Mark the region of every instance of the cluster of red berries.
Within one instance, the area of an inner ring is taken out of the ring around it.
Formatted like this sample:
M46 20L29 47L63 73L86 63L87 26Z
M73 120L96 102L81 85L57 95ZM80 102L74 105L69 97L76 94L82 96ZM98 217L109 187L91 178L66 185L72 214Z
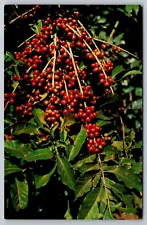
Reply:
M37 103L42 104L45 114L45 119L50 127L59 123L60 123L60 117L64 117L68 113L72 113L77 121L80 121L84 126L87 132L88 140L87 146L90 152L96 153L106 144L100 133L101 128L95 124L98 116L95 107L98 97L94 95L90 83L87 84L87 78L89 76L89 69L92 73L92 75L97 77L101 84L103 84L106 88L105 93L111 93L110 87L113 83L112 77L110 77L113 64L105 55L105 50L109 47L104 44L100 45L100 50L93 45L92 39L87 32L78 22L79 12L75 12L69 17L60 17L56 19L48 17L44 22L41 32L29 41L27 41L23 51L14 52L16 60L22 60L24 63L24 72L22 72L18 75L14 74L13 79L19 81L19 90L16 90L18 97L21 91L21 85L27 87L30 93L26 92L23 103L15 104L16 111L23 117L28 116L32 116L33 105ZM10 102L12 105L15 93L11 94L7 93L5 95L5 100L7 100L10 94ZM86 60L86 68L82 69L80 67L80 60ZM34 7L34 10L39 7L38 6ZM82 51L82 59L80 56ZM43 100L41 96L45 96Z
M100 136L100 132L102 129L101 127L96 125L97 124L86 123L88 124L84 124L86 125L84 126L87 132L87 134L88 138L87 143L88 141L87 146L89 150L89 152L93 152L96 153L100 151L106 144L105 139L103 138L98 137Z

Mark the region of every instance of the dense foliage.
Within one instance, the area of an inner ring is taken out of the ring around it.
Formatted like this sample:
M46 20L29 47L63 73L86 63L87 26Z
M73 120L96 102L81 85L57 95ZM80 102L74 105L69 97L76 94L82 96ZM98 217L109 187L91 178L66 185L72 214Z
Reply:
M137 5L113 6L82 6L38 5L34 6L28 5L10 5L5 7L5 92L4 96L5 114L5 218L48 219L138 219L142 218L142 78L142 8Z

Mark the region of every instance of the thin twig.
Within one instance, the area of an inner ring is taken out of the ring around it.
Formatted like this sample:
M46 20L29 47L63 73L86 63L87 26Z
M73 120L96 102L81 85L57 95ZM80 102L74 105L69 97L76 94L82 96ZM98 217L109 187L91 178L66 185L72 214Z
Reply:
M108 41L109 43L110 41L113 37L114 34L119 23L119 21L116 21L116 22L113 29L112 30L109 36Z
M47 63L43 70L41 71L44 72L45 71L51 61L54 57L52 57Z
M107 75L100 61L89 45L85 40L83 40L84 42L91 52L100 66L105 76L106 81L107 79ZM78 32L76 31L71 27L67 24L68 28L69 27L78 37L80 32L77 27ZM114 91L111 85L110 88L113 95L114 93Z
M67 86L65 79L64 78L64 83L65 89L67 96L69 96Z
M106 81L107 79L107 75L100 61L94 52L89 45L85 40L83 40L84 42L91 52L100 66L105 76ZM114 91L111 85L110 88L113 95L114 93Z
M102 43L110 45L114 47L118 47L121 51L126 52L126 53L131 55L136 58L139 59L137 56L126 50L114 44L112 44L109 42L96 38L92 38L93 40L98 41Z
M78 83L80 90L80 92L83 96L83 92L82 88L78 74L77 69L75 64L73 55L72 50L69 45L69 49L72 61L75 73L75 74L77 78ZM86 107L86 102L84 102L84 106Z
M22 18L22 17L30 12L34 11L34 9L31 9L22 14L18 16L14 19L9 22L9 24L11 24L17 20L17 19Z
M86 32L91 39L92 37L90 34L81 22L78 20L78 22L81 26ZM97 50L100 51L94 40L92 38L92 42Z
M33 35L24 41L19 45L16 47L18 48L22 46L24 43L25 45L25 41L26 42L35 36L37 35L35 34L33 34Z

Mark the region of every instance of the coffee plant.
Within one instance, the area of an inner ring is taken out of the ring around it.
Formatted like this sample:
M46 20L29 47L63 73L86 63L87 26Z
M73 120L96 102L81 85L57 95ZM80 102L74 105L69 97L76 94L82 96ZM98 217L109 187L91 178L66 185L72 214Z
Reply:
M4 95L5 125L4 129L5 147L5 218L34 219L126 219L142 219L142 213L142 85L142 8L137 5L111 6L107 5L103 6L47 5L6 5L5 10L5 53L4 57L5 65L5 91Z

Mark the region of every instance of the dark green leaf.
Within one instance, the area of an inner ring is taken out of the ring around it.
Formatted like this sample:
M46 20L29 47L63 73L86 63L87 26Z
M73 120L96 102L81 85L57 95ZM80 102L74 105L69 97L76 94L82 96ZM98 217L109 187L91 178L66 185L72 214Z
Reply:
M69 155L69 161L70 161L76 157L81 149L81 148L85 141L87 134L87 133L84 127L81 127L81 129L77 136L76 135L76 139L75 140L72 148Z
M119 65L115 67L112 72L112 77L114 80L114 77L123 71L124 71L124 69L122 65Z
M124 79L126 77L133 75L133 76L136 75L142 74L142 72L137 70L133 70L131 71L130 71L123 75L121 79L120 80Z
M136 89L135 87L135 95L141 97L142 97L143 92L142 88L137 87Z
M35 175L35 183L36 189L38 189L44 186L49 182L51 177L54 173L56 169L56 164L53 169L47 174L43 175Z
M82 174L83 173L94 170L99 170L99 165L97 163L93 162L91 163L86 163L81 166L79 170Z
M105 191L102 189L104 189L102 183L100 187L101 188L96 188L88 193L84 199L84 200L80 208L78 215L78 219L99 219L99 217L98 202L100 202L102 200L107 204L106 198L105 195Z
M84 158L80 159L77 163L72 166L76 169L77 169L81 167L84 163L89 163L94 161L96 157L96 155L94 154L92 155L85 156L84 154Z
M23 170L16 165L17 164L12 164L9 160L5 160L5 169L4 172L6 177L8 174L16 173L21 171Z
M95 175L97 173L92 172L94 173L90 173L82 174L78 179L75 186L75 198L81 197L82 196L90 190L92 186L92 179Z
M10 193L12 201L14 207L17 211L23 209L25 209L27 207L28 203L28 184L26 180L22 181L20 181L17 179L15 179L15 183L11 185Z
M25 161L30 162L38 160L47 160L52 159L54 155L49 148L41 148L43 149L38 149L31 152L25 156Z
M130 188L130 189L134 188L140 192L142 191L142 187L141 182L139 178L136 174L133 173L132 169L128 169L124 167L117 167L114 171L114 172L116 176L119 181L123 181L125 183L126 187Z
M29 145L20 143L18 140L8 140L6 141L5 142L5 151L6 153L19 158L24 159L24 158L31 150Z
M66 157L65 159L65 157L58 154L57 155L57 166L58 172L60 176L61 180L63 183L63 184L67 185L70 189L74 190L75 186L75 181L74 172L70 164L67 159Z
M36 121L38 125L46 124L46 121L44 119L44 111L43 111L39 108L34 108L32 111L32 112L34 115Z
M142 107L142 99L138 99L133 102L132 103L132 109L141 109Z
M59 127L59 124L57 124L51 128L51 132L50 132L52 137L54 138L56 129Z
M96 124L101 127L107 125L111 123L110 121L99 120Z

